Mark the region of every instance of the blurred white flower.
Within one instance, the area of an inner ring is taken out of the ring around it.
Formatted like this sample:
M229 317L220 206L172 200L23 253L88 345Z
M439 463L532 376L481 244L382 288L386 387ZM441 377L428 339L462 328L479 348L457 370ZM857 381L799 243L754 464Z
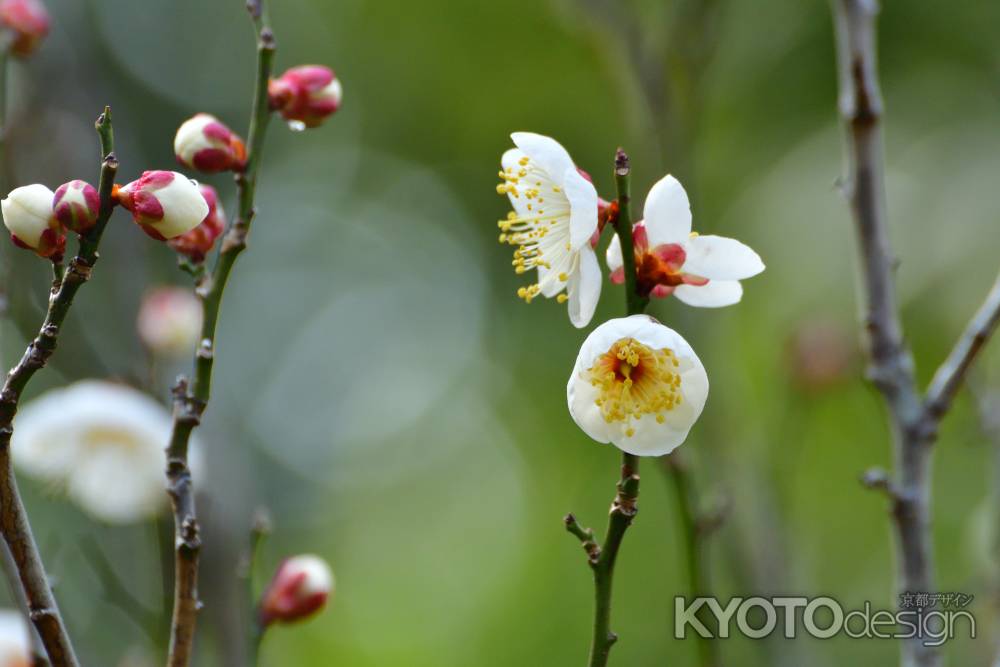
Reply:
M149 291L143 298L137 318L137 328L142 342L154 353L174 357L188 355L192 353L200 337L203 315L199 299L188 289L169 287L161 287Z
M679 334L646 315L634 315L629 317L610 320L597 327L583 343L567 387L567 397L570 413L577 424L592 438L603 443L611 442L623 451L640 456L657 456L669 453L682 443L701 413L707 398L709 385L705 369L691 347Z
M104 381L86 380L47 393L26 405L17 415L12 443L14 462L27 473L65 488L69 497L98 519L113 523L135 522L154 515L166 507L165 476L166 459L165 448L171 435L172 417L166 408L148 396L132 388ZM191 451L191 466L197 476L198 469L197 452Z
M501 183L497 187L498 193L507 195L514 209L505 220L499 221L501 242L516 246L513 264L518 275L537 268L538 282L518 289L518 296L528 302L540 294L548 298L556 297L560 303L568 302L570 321L577 327L585 327L592 317L601 292L601 272L590 240L598 228L598 195L590 180L581 173L566 150L552 138L532 133L517 132L510 135L517 148L508 150L502 157Z
M23 615L18 611L6 609L0 609L0 667L29 667L32 663L32 650L29 629Z
M688 305L703 307L720 307L735 304L741 300L742 288L739 281L758 274L766 268L757 253L740 242L726 237L698 235L692 232L692 216L687 194L677 179L668 175L654 185L647 196L644 209L644 219L634 225L633 234L637 276L637 289L643 296L666 297L672 294ZM625 281L620 240L616 234L607 250L606 258L612 281L619 284Z

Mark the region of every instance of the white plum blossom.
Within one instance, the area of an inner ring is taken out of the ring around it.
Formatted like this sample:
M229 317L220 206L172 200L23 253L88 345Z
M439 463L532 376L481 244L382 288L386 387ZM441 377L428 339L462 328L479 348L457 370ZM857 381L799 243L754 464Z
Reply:
M669 453L682 444L703 410L708 395L709 383L704 367L692 348L679 334L646 315L634 315L629 317L609 320L595 329L583 343L567 386L567 401L572 418L588 436L602 443L612 443L623 451L640 456L657 456Z
M31 475L65 489L69 497L96 518L111 523L135 522L155 515L166 507L164 472L166 465L165 449L171 435L172 419L169 410L145 394L125 386L105 381L85 380L60 389L52 390L24 406L17 415L12 442L13 459L16 465ZM193 475L198 475L197 460L192 460Z
M497 187L498 193L507 195L514 210L498 223L501 230L500 241L515 246L513 265L518 275L536 269L538 282L518 289L518 296L528 302L540 294L547 298L556 297L560 303L567 302L571 322L578 328L586 326L592 317L601 292L601 272L591 241L598 229L598 195L592 183L576 166L567 151L552 138L533 133L515 132L511 136L516 148L508 150L502 157L501 183Z
M22 613L9 609L1 609L0 614L0 667L30 667L32 663L32 648L28 625Z
M676 178L668 175L654 185L647 196L644 209L644 219L634 225L633 234L637 276L637 289L642 296L666 297L672 294L688 305L702 307L722 307L740 302L743 289L739 281L761 273L765 267L757 253L739 241L730 238L693 233L690 205L686 192ZM605 255L613 283L625 281L620 240L616 234Z

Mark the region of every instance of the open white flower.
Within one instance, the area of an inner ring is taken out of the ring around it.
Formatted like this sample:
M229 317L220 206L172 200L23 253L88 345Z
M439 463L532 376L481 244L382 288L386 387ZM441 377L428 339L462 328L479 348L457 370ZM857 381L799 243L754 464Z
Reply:
M548 298L556 297L560 303L568 302L570 320L577 327L585 327L592 317L601 292L601 272L590 240L598 228L598 195L592 183L576 167L567 151L552 138L532 133L517 132L510 135L517 148L508 150L502 157L501 183L497 186L497 192L508 196L514 211L498 223L501 230L500 241L515 246L513 265L518 275L537 268L538 282L518 289L518 296L528 302L540 294Z
M626 452L642 456L657 456L667 454L683 443L701 413L707 398L709 386L706 372L695 352L679 334L646 315L634 315L605 322L594 330L583 343L567 387L568 406L573 419L592 438L603 443L611 443Z
M171 415L166 408L148 396L132 388L108 382L87 380L45 394L26 405L17 415L12 442L14 463L30 474L65 488L70 498L95 517L111 523L128 523L152 516L166 507L165 478L166 457L165 448L169 441L172 425ZM196 456L192 456L192 466L197 474Z
M29 629L24 617L20 612L9 609L1 609L0 614L0 667L29 667L32 663L32 650Z
M690 205L686 192L675 177L667 175L653 186L646 199L643 220L634 225L633 234L637 276L637 289L642 296L666 297L672 294L688 305L702 307L720 307L735 304L742 299L742 287L739 281L758 274L766 268L757 253L739 241L730 238L693 233ZM621 245L616 234L605 253L612 281L620 284L624 279Z

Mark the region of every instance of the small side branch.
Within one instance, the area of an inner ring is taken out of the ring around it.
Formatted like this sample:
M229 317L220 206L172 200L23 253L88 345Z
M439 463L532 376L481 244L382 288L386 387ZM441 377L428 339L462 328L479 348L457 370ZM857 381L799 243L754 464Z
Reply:
M925 401L925 413L928 419L935 424L946 414L966 375L982 349L1000 324L1000 275L998 275L991 290L975 315L970 321L946 359L937 370L929 387Z
M90 278L92 269L98 258L98 248L106 225L113 211L114 203L111 193L118 163L113 152L113 134L110 108L106 108L95 124L101 142L102 164L99 187L100 209L97 223L80 241L78 252L70 262L63 277L52 289L44 322L18 363L8 374L0 394L0 529L9 549L28 604L29 617L40 637L53 667L76 667L78 663L46 575L17 486L10 455L10 443L13 432L13 422L24 391L34 374L43 368L56 349L59 335L77 292Z

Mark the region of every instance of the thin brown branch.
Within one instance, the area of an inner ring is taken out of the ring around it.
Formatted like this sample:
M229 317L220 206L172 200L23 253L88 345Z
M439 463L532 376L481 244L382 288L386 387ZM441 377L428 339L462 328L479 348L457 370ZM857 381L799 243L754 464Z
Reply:
M925 402L925 410L928 419L936 423L948 410L963 381L978 355L1000 324L1000 275L998 275L991 290L977 312L970 321L946 359L937 370L927 391Z
M74 666L78 663L46 575L17 486L10 455L10 443L13 432L13 422L24 390L35 373L43 368L55 350L62 327L78 290L88 281L98 257L98 246L114 206L111 193L118 164L113 152L113 138L110 109L106 108L95 124L101 141L102 162L99 190L101 203L98 221L88 234L81 238L77 255L71 260L62 280L53 286L44 323L18 363L8 374L0 395L0 531L9 548L28 604L29 616L41 639L53 667Z
M930 452L934 434L926 428L921 397L915 383L912 355L904 342L893 278L894 262L890 246L884 183L883 143L881 124L883 109L876 62L876 16L878 9L875 0L832 0L837 40L840 96L839 106L846 132L847 172L842 183L854 216L861 267L862 298L869 365L868 375L882 394L890 419L895 463L892 500L892 512L896 537L898 593L934 591L930 501ZM937 651L918 637L902 642L900 663L906 667L936 667L941 662Z
M190 664L200 602L197 590L198 565L201 543L192 482L187 460L191 433L199 424L210 398L214 364L216 331L223 295L236 260L246 247L248 234L255 212L254 204L262 144L270 118L267 93L275 49L275 41L267 20L267 12L263 0L251 0L247 6L257 34L257 72L247 145L248 155L245 170L236 176L238 211L224 239L219 257L212 274L201 279L197 289L204 315L200 343L194 359L195 374L192 384L182 377L174 388L174 415L172 436L167 451L167 486L173 507L175 523L175 571L174 604L168 665L172 667L186 667Z

